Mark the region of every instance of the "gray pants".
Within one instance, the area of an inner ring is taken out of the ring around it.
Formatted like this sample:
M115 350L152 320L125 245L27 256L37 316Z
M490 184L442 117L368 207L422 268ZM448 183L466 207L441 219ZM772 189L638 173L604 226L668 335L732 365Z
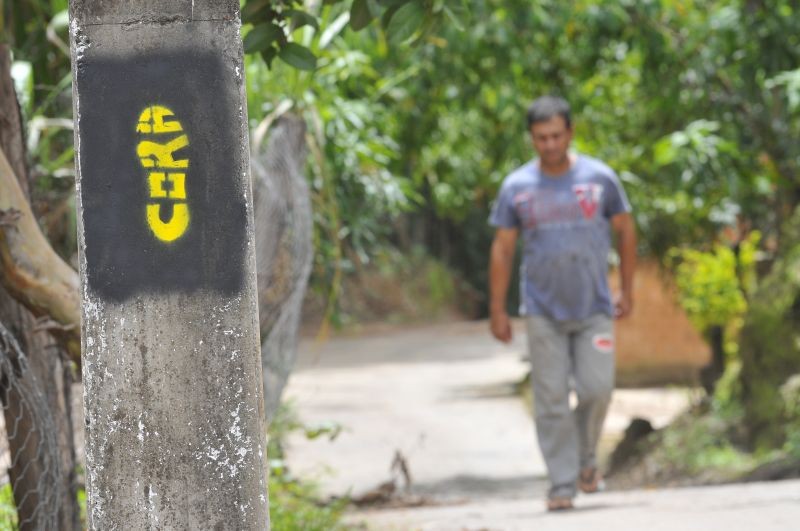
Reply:
M531 363L535 418L538 441L546 464L551 485L550 496L575 496L579 469L596 466L596 448L614 385L614 358L613 323L610 317L600 314L581 321L556 322L539 316L530 316L526 319ZM569 396L572 385L578 398L578 405L574 411L570 409Z

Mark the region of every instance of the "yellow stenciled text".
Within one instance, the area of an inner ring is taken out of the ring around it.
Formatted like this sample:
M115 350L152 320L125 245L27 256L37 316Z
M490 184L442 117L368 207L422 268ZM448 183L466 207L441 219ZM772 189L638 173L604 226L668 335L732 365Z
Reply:
M190 218L186 192L186 175L189 164L188 159L176 158L176 152L189 144L187 135L183 131L181 123L174 117L174 112L163 106L153 105L145 108L140 115L136 130L140 137L136 150L142 166L148 170L147 184L150 200L146 206L146 217L149 227L158 239L165 242L172 242L183 236L189 225ZM162 209L171 205L171 213L165 222L162 218Z

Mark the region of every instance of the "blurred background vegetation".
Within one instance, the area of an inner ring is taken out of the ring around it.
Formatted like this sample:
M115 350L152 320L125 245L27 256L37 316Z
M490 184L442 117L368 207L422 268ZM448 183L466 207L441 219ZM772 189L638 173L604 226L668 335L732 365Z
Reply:
M709 378L709 411L737 429L719 429L708 444L765 455L800 456L800 386L792 375L800 372L800 214L796 215L800 190L800 3L786 0L361 0L249 0L243 3L248 105L252 128L289 111L306 119L309 150L307 173L313 196L315 260L307 311L336 326L372 316L392 318L392 309L402 302L427 319L446 307L472 319L486 316L487 251L493 233L485 220L503 176L533 156L524 121L524 108L538 94L559 93L574 105L577 150L606 160L619 174L635 208L642 255L658 263L674 278L688 315L712 345L717 363ZM67 0L0 1L4 41L14 49L14 75L26 124L36 213L56 250L75 263L75 227Z

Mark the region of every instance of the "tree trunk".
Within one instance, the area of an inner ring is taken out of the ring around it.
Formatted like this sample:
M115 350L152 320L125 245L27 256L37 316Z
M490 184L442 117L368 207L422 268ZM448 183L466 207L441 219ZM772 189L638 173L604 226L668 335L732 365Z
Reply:
M712 358L709 364L703 367L700 372L700 376L701 382L708 396L712 396L717 382L724 372L725 368L724 335L724 327L717 325L713 325L706 331L707 340L711 348Z
M13 83L10 75L11 63L8 45L0 44L0 145L8 158L8 162L14 174L20 177L19 185L25 195L29 196L29 187L27 179L21 176L27 176L27 167L25 156L24 138L21 115Z
M4 412L12 462L9 472L18 509L20 529L48 529L51 520L58 530L80 529L75 480L75 456L70 408L71 369L60 358L61 350L49 335L37 328L37 321L28 309L17 302L6 289L0 288L0 320L19 343L20 350L26 354L27 364L12 360L20 386L11 385L14 375L4 374L3 381L6 385ZM17 224L35 225L28 202L28 189L23 136L20 114L10 74L10 61L7 47L0 45L0 123L0 153L6 154L0 164L12 168L19 194L0 193L0 197L17 201L2 206L30 218L15 217L0 228L5 243L10 239L19 241L21 234ZM44 237L36 243L47 247L41 253L53 252ZM8 276L8 263L3 260L3 277ZM36 271L45 277L51 271ZM0 169L5 179L10 173ZM53 510L44 511L49 505Z
M761 282L751 298L741 335L740 352L742 363L740 379L746 424L751 445L755 448L770 449L780 448L785 439L786 408L779 389L792 375L800 373L800 345L797 340L797 331L800 327L800 278L797 274L800 269L800 207L782 228L781 251L770 272Z
M307 152L304 121L287 114L273 125L265 150L260 150L258 145L253 145L251 165L252 169L255 219L257 275L258 279L262 364L267 419L271 419L280 402L280 398L296 359L297 338L302 306L313 257L310 193L303 172Z

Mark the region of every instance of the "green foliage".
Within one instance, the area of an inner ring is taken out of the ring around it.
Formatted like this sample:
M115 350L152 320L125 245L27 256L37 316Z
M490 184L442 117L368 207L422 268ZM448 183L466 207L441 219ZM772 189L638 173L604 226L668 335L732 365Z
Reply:
M693 406L669 425L648 436L644 446L647 450L643 470L648 482L662 483L689 478L694 482L705 483L715 483L741 480L765 465L784 460L786 456L797 456L797 438L787 442L782 449L773 447L754 452L747 446L746 427L743 423L745 413L740 396L733 396L728 393L739 394L740 362L734 361L728 365L725 373L718 384L712 401ZM797 382L785 386L785 393L795 396ZM798 437L798 432L793 432L792 437Z
M87 510L87 498L86 491L84 487L79 487L77 493L77 501L79 509L80 514L79 515L80 521L83 528L87 528L88 519Z
M248 60L248 93L251 116L256 122L289 99L310 124L318 257L314 286L328 286L352 268L350 249L364 262L379 246L411 239L410 245L422 244L444 261L460 269L474 287L485 291L486 251L491 234L484 221L503 175L533 155L524 131L523 108L532 97L549 92L561 92L574 104L577 149L603 158L619 171L635 207L643 248L661 257L675 245L704 245L737 214L770 236L776 233L797 174L791 147L800 130L797 105L798 18L790 1L751 6L732 0L613 2L544 0L537 2L486 0L335 0L312 4L298 0L249 0L243 3L244 37ZM35 88L31 116L69 116L62 97L68 87L68 58L57 41L66 42L65 1L26 0L4 5L6 34L19 58L33 65ZM45 191L70 187L58 176L69 176L71 133L49 124L33 152L38 184ZM394 223L398 217L409 218L407 238ZM47 26L58 39L47 40Z
M800 460L800 372L787 379L780 389L781 396L783 400L784 409L787 415L786 440L783 450L789 455Z
M372 15L368 0L353 0L350 11L350 23L353 30L358 31L367 26L372 21Z
M735 433L734 424L713 414L692 412L679 418L654 436L658 441L655 457L659 466L673 470L676 476L695 477L702 475L715 478L732 480L753 469L760 463L758 459L734 443L731 436Z
M283 460L285 456L285 445L287 437L293 432L301 432L307 439L312 440L322 437L326 437L332 441L342 432L342 426L335 423L324 423L316 425L310 425L303 423L298 419L291 403L282 403L279 407L270 423L268 433L268 455L271 461L271 468L282 470L284 466Z
M390 162L398 156L397 146L388 133L394 120L391 110L379 104L361 89L376 90L371 81L380 78L363 53L346 44L342 37L349 15L341 6L337 8L324 8L319 14L322 31L307 25L294 34L317 56L318 66L314 75L277 62L269 71L263 62L252 57L247 58L248 105L254 126L262 116L274 117L289 109L303 117L308 125L307 141L310 149L308 169L314 215L315 268L311 288L330 300L327 316L330 320L337 311L337 301L342 275L355 269L357 263L368 264L377 248L388 239L391 229L390 218L408 207L412 194L407 179L389 170ZM352 84L365 78L369 79L369 85Z
M798 181L793 146L800 133L798 75L800 20L791 1L751 4L733 0L576 2L475 0L330 0L315 4L294 0L249 0L243 3L245 49L255 58L261 55L273 69L249 84L251 99L273 105L250 105L251 116L259 120L286 97L318 112L307 115L320 148L315 179L342 180L318 186L322 200L318 237L326 263L347 262L340 235L344 231L362 259L395 235L389 219L411 208L416 242L462 270L476 288L484 287L485 257L473 249L485 249L492 234L483 225L502 176L532 155L522 121L525 103L538 94L557 91L568 97L576 112L576 147L607 160L619 172L633 200L644 248L662 257L675 244L703 245L736 214L751 221L769 237L777 232ZM62 97L69 86L65 0L25 0L3 4L4 38L13 44L16 58L34 65L30 116L69 116ZM48 125L33 155L43 190L65 187L57 180L71 165L69 132ZM343 127L331 127L325 114L343 118ZM329 270L315 278L329 281L338 273ZM352 108L360 106L356 121L346 119ZM365 146L367 150L354 157L345 152ZM434 225L447 224L446 234L437 234ZM464 243L443 246L442 238ZM315 70L314 79L297 69Z
M534 96L557 91L574 104L577 149L605 159L620 175L633 202L643 250L663 258L672 246L707 246L722 228L738 217L772 238L781 222L789 191L797 180L790 139L800 134L795 106L798 20L789 1L753 7L732 0L613 2L543 0L539 2L479 0L465 2L356 0L352 2L327 2L315 13L321 32L309 24L293 32L288 22L282 26L291 40L307 47L318 59L314 78L277 68L250 86L274 102L262 111L251 104L252 116L261 116L287 97L317 111L309 121L322 149L314 161L316 183L325 180L317 222L321 264L315 272L315 285L328 285L353 267L347 258L352 245L362 261L391 240L406 249L421 244L446 263L459 269L474 287L485 293L486 251L493 232L485 226L489 208L504 175L533 156L524 126L524 107ZM385 157L349 155L369 145L369 130L379 131ZM343 127L328 127L328 120L348 116L338 103L364 108L356 120L341 120ZM382 176L379 187L351 178L355 169L363 175Z
M316 58L310 50L294 42L288 43L281 48L278 54L279 57L288 64L300 70L313 70L317 66Z
M682 262L677 269L677 283L681 293L681 302L688 315L698 329L705 330L712 325L724 325L733 318L742 315L746 308L745 299L739 287L736 272L736 258L732 250L718 244L713 251L709 253L685 248L681 253Z
M744 415L744 408L742 403L741 374L741 361L735 358L727 361L724 372L716 383L711 403L712 407L712 411L722 419L733 424L739 424L743 421Z
M306 44L299 44L294 40L293 33L306 25L318 31L320 27L318 15L306 10L303 0L247 0L242 7L242 22L253 26L245 38L244 45L246 53L258 53L267 65L271 67L276 56L297 69L310 71L317 67L317 54ZM323 5L351 6L344 13L354 31L363 30L374 20L378 19L393 43L402 43L411 41L432 33L444 19L458 22L458 15L466 1L461 0L448 6L441 0L324 0Z
M740 355L742 362L740 383L750 442L756 449L778 449L785 443L786 435L787 410L779 389L791 375L800 373L800 310L800 235L800 208L785 225L781 239L783 249L768 275L760 281L759 286L751 298L741 337Z
M453 300L456 292L452 272L444 265L435 261L431 261L427 268L427 273L426 278L429 289L424 294L426 302L430 304L432 308L440 308Z
M13 58L12 72L23 118L29 158L29 180L31 184L32 205L46 235L51 239L54 249L68 260L76 251L73 144L70 90L71 84L67 6L67 0L23 0L9 3L0 2L2 39L11 46Z
M346 501L338 501L327 505L321 504L316 500L317 493L313 486L293 480L287 480L273 474L270 478L269 484L270 504L270 520L272 529L284 531L343 531L350 529L340 522L342 513L347 503Z
M18 521L16 507L11 486L11 484L7 483L0 488L0 531L10 531L18 529Z
M687 248L672 250L671 257L678 263L675 269L677 286L679 290L681 303L688 316L698 330L704 332L712 326L725 326L744 315L747 305L745 296L754 289L755 263L755 254L760 238L760 233L754 232L741 242L737 252L725 245L717 244L708 252Z
M8 43L14 52L16 60L26 61L32 63L36 81L36 102L46 98L52 88L60 82L64 74L69 72L69 55L67 31L67 14L68 0L15 0L10 2L0 2L0 42Z
M770 79L765 82L765 88L772 90L772 89L781 88L785 89L790 111L796 111L800 110L800 69L793 70L784 72Z
M324 424L316 426L305 425L298 420L290 404L281 404L269 427L267 454L270 460L270 470L269 487L271 527L276 530L295 531L345 531L349 529L340 522L341 516L348 503L346 498L326 503L319 500L318 489L311 481L294 478L284 463L285 455L284 451L286 439L291 433L300 432L309 439L325 437L332 441L342 430L341 426L334 424Z

